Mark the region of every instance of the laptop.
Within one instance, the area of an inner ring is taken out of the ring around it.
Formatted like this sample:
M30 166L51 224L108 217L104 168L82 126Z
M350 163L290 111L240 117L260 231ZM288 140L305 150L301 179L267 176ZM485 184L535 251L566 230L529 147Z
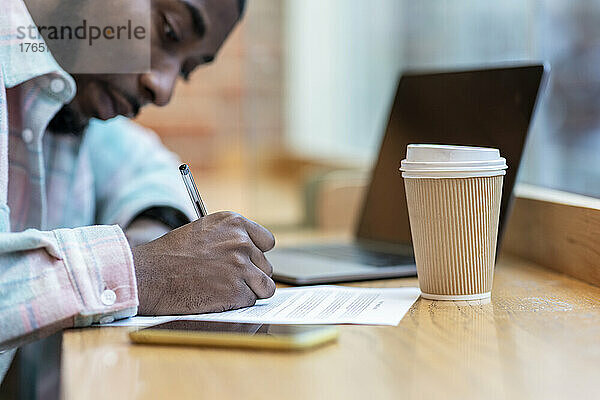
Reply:
M387 127L364 201L352 243L306 245L298 247L277 248L267 255L274 268L273 278L281 282L299 285L330 283L360 280L416 276L416 268L412 250L411 237L403 180L398 169L401 160L405 158L407 144L416 143L467 145L498 148L509 166L504 182L499 225L499 243L507 220L511 197L530 124L540 90L545 81L545 65L527 65L486 69L429 73L406 73L400 79L391 110Z

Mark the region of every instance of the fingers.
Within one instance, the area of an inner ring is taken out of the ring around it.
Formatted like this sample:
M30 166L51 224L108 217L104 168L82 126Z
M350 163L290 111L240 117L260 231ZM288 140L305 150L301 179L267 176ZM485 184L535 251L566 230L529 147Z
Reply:
M234 268L230 274L231 278L245 287L237 290L230 298L236 299L235 304L229 303L225 305L229 308L253 305L257 298L263 299L271 297L275 291L275 284L270 277L273 272L272 266L263 253L270 250L275 246L275 239L272 233L262 226L235 213L229 212L220 212L206 216L205 222L209 223L213 220L219 233L218 250L228 258L228 265ZM246 292L252 293L250 298Z
M265 256L262 249L267 248L263 242L263 248L252 238L253 245L246 246L249 258L248 260L249 264L246 278L246 282L258 299L270 298L275 293L275 284L271 278L273 272L273 268L271 264ZM257 226L268 232L271 237L273 242L268 249L269 250L274 246L274 239L271 234L259 225L254 223ZM248 231L248 236L252 236Z
M254 305L258 297L258 296L250 286L248 283L243 281L238 282L237 290L235 290L231 298L233 301L227 304L222 310L225 311L233 309L237 309L247 307Z
M271 264L265 256L263 252L254 247L254 248L250 250L250 259L253 264L268 276L271 277L273 273L273 268Z
M275 239L272 233L268 230L262 226L255 222L244 218L244 226L249 236L254 243L261 251L266 252L271 250L275 245Z
M251 290L253 291L257 298L262 299L268 298L272 297L275 292L276 287L274 281L261 270L258 268L251 268L246 278L246 283Z
M236 213L226 211L209 215L207 218L217 218L231 225L243 228L256 247L258 247L261 251L266 252L272 249L275 245L275 239L272 233L264 227L253 221L247 219Z

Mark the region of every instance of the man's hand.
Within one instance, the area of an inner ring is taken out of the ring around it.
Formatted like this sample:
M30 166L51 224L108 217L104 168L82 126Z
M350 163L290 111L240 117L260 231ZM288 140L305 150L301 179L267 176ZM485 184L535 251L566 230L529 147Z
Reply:
M258 224L232 212L219 212L205 217L177 229L151 242L133 249L133 253L139 296L139 315L150 315L187 314L224 311L254 305L257 298L269 298L275 293L275 284L271 278L272 266L265 257L264 252L271 250L275 243L274 235Z

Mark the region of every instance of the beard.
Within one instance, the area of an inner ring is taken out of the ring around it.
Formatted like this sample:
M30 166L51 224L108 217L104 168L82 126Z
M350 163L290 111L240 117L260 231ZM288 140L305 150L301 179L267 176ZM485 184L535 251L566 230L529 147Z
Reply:
M89 123L89 118L85 117L70 104L65 104L59 111L50 122L47 129L54 134L63 135L70 135L78 137L82 137Z

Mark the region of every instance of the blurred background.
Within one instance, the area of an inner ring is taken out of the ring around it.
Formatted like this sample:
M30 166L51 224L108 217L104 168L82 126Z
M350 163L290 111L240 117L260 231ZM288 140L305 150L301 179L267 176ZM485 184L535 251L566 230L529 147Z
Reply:
M274 229L309 227L350 229L361 192L345 190L350 186L363 187L383 134L398 78L404 69L435 69L482 66L519 61L547 61L552 67L548 88L538 107L518 181L600 198L600 0L586 2L517 0L490 1L462 0L447 1L431 0L248 0L245 18L226 43L215 63L196 71L188 84L179 84L172 102L167 108L148 108L137 120L158 133L168 148L192 165L199 188L211 212L231 208ZM328 203L342 205L323 212Z

